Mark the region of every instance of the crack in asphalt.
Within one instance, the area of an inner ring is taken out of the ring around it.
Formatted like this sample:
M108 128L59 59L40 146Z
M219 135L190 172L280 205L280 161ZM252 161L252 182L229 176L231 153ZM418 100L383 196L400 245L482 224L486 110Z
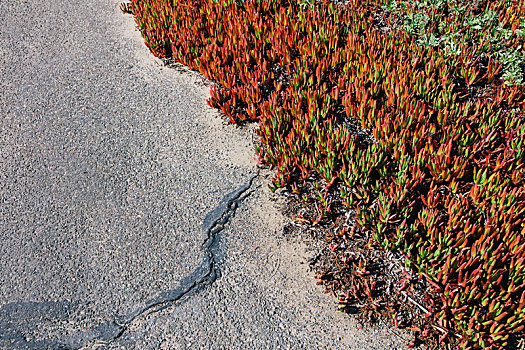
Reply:
M155 297L145 302L134 311L124 316L114 316L113 320L94 325L91 329L58 339L28 339L25 335L23 320L36 320L54 318L61 320L67 320L75 311L75 305L69 302L17 303L8 304L0 308L0 341L11 343L12 348L21 349L78 349L93 341L97 345L108 345L116 341L123 336L133 322L145 314L152 314L172 306L184 297L194 292L196 293L216 281L220 274L216 259L217 255L220 251L218 247L218 234L224 230L225 226L235 214L239 204L253 192L252 186L260 171L256 172L248 181L237 189L227 194L215 208L207 214L203 221L202 229L206 236L202 246L205 253L203 261L192 273L185 277L177 288L161 292ZM38 326L37 321L32 321L29 325Z
M203 229L206 234L206 238L202 246L206 252L204 260L196 270L185 278L178 288L160 293L157 297L148 301L145 306L126 316L126 319L114 322L120 328L120 332L110 339L103 341L108 345L122 337L128 328L130 324L144 314L148 314L156 313L169 307L184 297L193 292L197 292L205 286L211 284L216 281L220 274L220 272L215 259L218 251L217 246L217 235L224 230L225 226L234 215L240 203L250 195L253 191L247 192L251 189L254 179L259 175L259 171L249 179L249 181L237 189L227 194L215 208L207 214L203 222Z

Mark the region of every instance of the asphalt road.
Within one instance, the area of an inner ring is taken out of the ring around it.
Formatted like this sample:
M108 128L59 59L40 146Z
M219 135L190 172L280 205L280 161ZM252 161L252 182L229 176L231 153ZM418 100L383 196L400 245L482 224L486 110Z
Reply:
M267 191L268 176L257 175L251 143L253 127L240 128L226 124L217 112L207 107L208 84L196 73L164 67L147 52L130 16L120 13L118 0L69 1L1 0L0 5L0 349L116 348L120 349L269 348L312 348L370 349L403 348L404 342L385 329L359 330L352 318L335 312L334 299L322 294L304 263L306 254L299 242L283 238L280 230L285 219L278 212L279 199Z

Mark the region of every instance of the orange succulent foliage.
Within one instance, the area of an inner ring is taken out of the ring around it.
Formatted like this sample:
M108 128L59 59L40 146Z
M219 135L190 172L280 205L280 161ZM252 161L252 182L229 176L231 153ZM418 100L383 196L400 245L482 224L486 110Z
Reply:
M420 46L408 35L401 33L384 34L376 28L372 15L377 2L354 0L344 7L326 1L307 8L292 0L252 0L242 3L230 0L132 0L128 7L133 13L147 45L155 56L170 58L200 72L218 84L211 89L210 105L222 110L232 122L255 120L259 122L260 145L256 149L261 161L276 168L272 189L290 185L298 193L303 183L312 177L322 180L323 186L318 188L319 208L328 211L335 196L356 212L356 220L360 226L371 231L384 248L399 251L431 283L432 311L442 327L461 334L464 345L476 345L486 348L504 346L510 336L523 335L525 320L525 210L524 164L525 150L524 87L507 87L498 74L501 64L494 60L485 68L478 67L475 53L466 51L458 56L447 56L434 49ZM478 99L472 93L477 86L486 88ZM513 18L506 25L517 27ZM371 137L359 136L364 129Z

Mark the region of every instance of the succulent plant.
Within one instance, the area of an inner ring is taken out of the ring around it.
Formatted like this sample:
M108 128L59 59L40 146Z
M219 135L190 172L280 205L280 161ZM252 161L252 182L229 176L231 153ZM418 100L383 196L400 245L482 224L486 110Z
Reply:
M373 234L378 243L403 255L414 269L426 278L432 287L428 292L431 313L441 327L460 334L465 347L474 345L486 348L506 346L510 336L523 336L525 321L525 88L519 85L509 86L507 76L501 72L509 65L493 52L493 22L512 33L504 45L507 51L525 45L521 31L525 7L518 2L493 1L486 8L497 17L463 20L468 12L446 10L444 2L425 5L426 24L434 23L447 12L451 14L442 28L441 39L423 26L416 28L434 38L431 44L402 31L386 32L379 30L373 13L381 10L379 1L352 0L342 7L326 1L254 0L241 2L230 0L133 0L123 9L133 14L147 46L155 56L173 59L199 72L217 84L210 91L209 105L219 109L233 122L258 121L260 144L255 148L260 161L275 168L271 189L290 186L294 193L316 203L320 220L329 215L336 197L353 212L359 225ZM462 39L454 41L458 54L447 53L441 46L455 33L462 33ZM303 193L304 184L316 178L312 198Z

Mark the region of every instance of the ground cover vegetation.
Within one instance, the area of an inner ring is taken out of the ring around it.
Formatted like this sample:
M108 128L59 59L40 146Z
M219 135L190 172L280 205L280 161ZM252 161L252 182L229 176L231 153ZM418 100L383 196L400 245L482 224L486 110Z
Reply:
M501 348L515 346L525 333L525 166L525 91L524 84L525 6L522 1L468 1L425 0L409 1L354 0L344 3L282 0L133 0L121 8L133 14L148 47L154 55L182 63L215 82L208 103L221 110L234 123L257 120L259 141L256 150L260 162L275 168L271 189L285 189L309 205L310 214L295 219L319 226L344 215L344 224L335 225L329 241L337 273L320 277L322 283L339 290L343 307L364 298L376 309L389 310L396 322L395 311L377 293L377 284L365 259L346 254L347 247L369 236L375 241L363 243L402 257L406 276L394 289L403 294L410 283L426 286L418 304L439 334L439 340L463 347Z

